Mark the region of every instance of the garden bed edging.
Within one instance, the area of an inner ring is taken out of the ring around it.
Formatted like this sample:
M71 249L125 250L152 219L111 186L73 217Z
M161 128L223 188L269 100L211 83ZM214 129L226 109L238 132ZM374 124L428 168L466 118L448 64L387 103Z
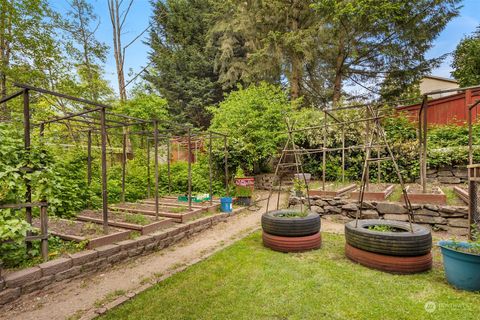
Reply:
M135 239L124 240L113 244L106 245L90 250L86 250L46 262L30 268L20 270L0 277L0 307L17 299L23 295L36 291L50 288L65 280L85 277L93 273L110 267L142 254L148 254L165 248L195 234L203 231L219 223L227 221L229 217L233 216L245 210L245 208L237 208L231 213L220 213L188 222L184 224L177 224L170 228L147 235L143 235Z

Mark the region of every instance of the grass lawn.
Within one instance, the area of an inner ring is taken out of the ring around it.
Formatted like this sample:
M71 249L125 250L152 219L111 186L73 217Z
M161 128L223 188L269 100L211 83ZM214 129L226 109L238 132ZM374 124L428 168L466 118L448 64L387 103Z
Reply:
M245 239L153 287L130 301L106 314L102 319L477 319L480 312L480 294L464 292L453 289L446 283L440 261L439 251L435 250L435 268L428 273L406 276L388 274L366 268L351 262L344 256L344 235L324 234L324 244L321 250L297 254L282 254L267 249L262 246L260 233L255 233ZM430 313L425 310L425 303L436 310Z

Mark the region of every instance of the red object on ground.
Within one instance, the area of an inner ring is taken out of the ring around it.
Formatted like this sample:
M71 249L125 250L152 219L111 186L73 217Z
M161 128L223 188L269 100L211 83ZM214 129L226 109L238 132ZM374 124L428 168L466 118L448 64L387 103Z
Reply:
M317 249L321 247L321 233L319 232L315 234L307 236L297 237L288 237L272 235L265 232L262 233L263 242L264 246L276 251L285 252L298 252L310 250Z
M432 257L431 252L425 255L410 257L404 257L384 255L370 252L356 248L346 243L345 248L346 256L351 260L367 267L391 273L402 274L410 274L424 272L430 270L432 266Z
M439 125L452 124L465 124L468 120L468 105L474 102L480 97L480 89L475 89L471 90L467 90L463 92L444 97L428 100L427 119L428 124L435 124ZM418 115L421 103L416 104L396 107L396 111L400 113L405 113L411 121L418 121ZM472 119L474 123L479 118L479 108L478 106L472 109Z
M254 177L244 177L240 178L235 178L235 184L236 186L253 187L254 185L255 180Z
M249 188L252 193L254 192L255 180L255 178L253 177L243 177L241 178L236 178L234 179L236 187L244 187Z

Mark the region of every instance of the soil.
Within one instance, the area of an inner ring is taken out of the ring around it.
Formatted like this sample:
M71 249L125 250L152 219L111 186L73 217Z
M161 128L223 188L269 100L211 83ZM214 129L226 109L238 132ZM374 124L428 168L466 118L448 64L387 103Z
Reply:
M48 226L49 232L74 236L79 237L83 237L87 239L91 239L99 237L104 235L102 225L97 224L89 222L84 222L72 220L62 219L58 219L50 218L48 222ZM110 226L108 235L109 234L126 231L123 229L116 228ZM36 227L40 227L40 223L39 219L35 219L32 224Z
M111 210L113 211L109 211L109 220L117 222L127 223L132 224L141 225L141 226L150 224L163 219L163 218L159 217L159 220L155 220L155 217L151 216L134 213L130 213L121 211L117 211ZM81 217L82 216L98 219L103 219L102 212L98 211L86 210L80 213Z
M345 182L347 183L333 182L327 182L326 180L325 185L325 190L328 191L336 191L343 188L351 185L355 183L351 183ZM309 184L309 188L311 190L323 190L322 187L322 181L315 181L315 182ZM312 184L312 186L310 186L310 184Z
M365 188L365 192L381 192L385 191L387 187L391 185L392 184L380 183L381 184L373 183L369 183L368 188ZM357 190L359 191L360 190L360 186Z
M409 183L407 192L410 193L423 193L422 188L423 187L419 184L410 184ZM440 188L436 186L428 186L427 184L427 192L425 193L436 194L442 194L442 192Z
M137 209L142 210L155 211L155 206L152 204L141 204L131 203L133 204L123 203L125 204L121 204L114 206L117 208L122 208ZM161 212L174 213L185 213L189 211L187 207L181 206L175 207L163 206L159 206L159 211Z

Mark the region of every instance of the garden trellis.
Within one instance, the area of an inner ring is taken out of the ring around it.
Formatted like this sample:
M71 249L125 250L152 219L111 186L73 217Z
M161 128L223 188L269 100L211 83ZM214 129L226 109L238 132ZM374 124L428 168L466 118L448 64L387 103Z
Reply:
M297 174L303 175L303 182L307 190L307 200L308 208L311 209L310 200L308 194L308 183L303 170L303 165L300 156L318 153L322 153L322 164L323 168L322 181L322 188L325 189L326 153L330 151L342 151L342 172L345 171L345 151L353 148L364 149L365 155L359 197L358 201L360 205L356 216L356 220L361 219L365 192L368 187L368 168L370 163L391 160L400 183L405 204L408 211L408 218L411 230L414 219L413 210L398 166L392 151L389 145L385 132L380 122L385 116L380 114L380 108L384 103L373 104L368 104L356 105L337 108L329 110L324 109L324 123L321 125L295 129L287 120L288 133L288 137L275 170L275 175L280 181L279 195L281 191L281 178L279 178L280 168L295 167ZM298 148L295 143L295 133L315 130L323 128L323 143L321 148L307 149ZM345 146L345 142L344 127L348 124L365 123L365 144L358 146ZM336 125L341 125L342 143L342 147L336 148L327 148L326 143L327 127ZM342 121L332 114L333 113L350 109L363 109L367 115L365 118L347 121ZM372 148L377 150L377 157L372 159L371 155ZM273 193L273 184L270 189L267 205L268 212L268 204ZM288 155L293 155L294 159L293 163L287 163ZM387 156L380 157L382 147ZM331 124L328 123L328 118L332 118L335 122ZM280 203L277 199L277 211ZM342 179L344 179L344 174L342 173Z
M174 128L166 129L159 128L160 121L156 119L144 119L106 111L112 108L108 105L61 93L24 84L15 83L14 86L20 90L0 100L1 104L23 95L23 112L24 146L25 151L29 154L31 147L31 137L33 128L38 128L40 140L44 140L46 130L49 124L58 123L63 123L71 121L79 124L76 133L87 134L87 182L90 186L92 179L92 151L93 143L92 135L99 134L100 138L101 162L101 188L103 227L104 234L108 233L109 226L107 172L107 151L108 135L114 135L119 133L107 131L113 129L124 129L122 136L122 182L121 201L125 202L125 188L128 134L139 135L146 138L149 158L150 154L149 141L153 141L155 158L154 170L155 174L155 216L158 220L159 204L159 157L158 150L161 137L166 138L168 150L170 141L176 131L182 130L188 142L188 188L187 193L189 210L192 206L192 180L191 141L203 137L209 137L209 186L210 202L213 198L212 181L213 177L212 168L212 139L221 139L223 143L225 174L225 186L228 191L228 154L227 135L217 132L194 132L192 127L188 125L181 125L164 122ZM32 123L30 101L32 92L47 96L51 96L83 105L82 111L76 112L65 112L61 115L36 123ZM41 240L42 258L48 260L48 235L47 200L32 204L32 187L30 181L25 180L26 190L25 203L3 204L0 208L8 208L25 209L26 220L31 226L33 221L32 208L38 206L40 209L41 235L32 235L30 231L25 239L27 243L34 240ZM170 155L168 151L167 159L168 169L168 189L170 195ZM129 132L125 129L134 126L141 126L143 131ZM150 194L150 182L148 182L147 194ZM149 130L146 126L153 126L153 130ZM148 170L150 174L150 161L148 161Z

